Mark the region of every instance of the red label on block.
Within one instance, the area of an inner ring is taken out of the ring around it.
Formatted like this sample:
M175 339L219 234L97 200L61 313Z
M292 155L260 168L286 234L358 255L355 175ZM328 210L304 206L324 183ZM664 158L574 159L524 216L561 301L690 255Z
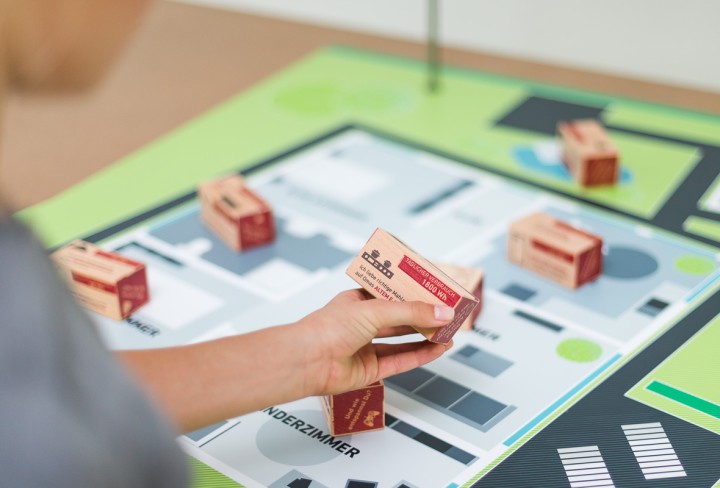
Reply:
M111 293L117 293L117 287L113 285L101 282L83 275L72 272L72 279L76 282L88 286Z
M384 386L380 381L363 388L332 396L329 406L332 410L329 412L332 434L336 436L384 428Z
M457 293L415 261L404 254L402 261L399 263L398 268L403 271L415 281L422 286L429 292L438 298L448 306L453 307L457 304L461 297Z
M460 302L460 305L456 308L455 317L451 323L438 329L431 339L434 342L445 344L448 343L457 331L462 325L467 317L471 314L473 310L477 308L477 302L467 298L463 298Z
M239 231L240 245L241 249L246 249L270 243L275 239L275 227L272 213L269 210L264 212L242 218L239 222Z
M580 257L578 273L578 286L595 279L602 273L602 258L600 244L597 247L585 253Z
M142 269L121 281L118 286L119 290L119 296L122 314L125 317L136 311L140 307L149 301L149 293L145 269Z

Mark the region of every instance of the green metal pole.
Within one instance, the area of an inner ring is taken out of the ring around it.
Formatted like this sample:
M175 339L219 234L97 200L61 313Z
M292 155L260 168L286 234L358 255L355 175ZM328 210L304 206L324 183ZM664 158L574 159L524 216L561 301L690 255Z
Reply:
M439 29L438 25L439 21L439 0L428 0L427 6L428 8L427 17L428 21L427 36L427 69L428 91L436 94L439 89L440 56L439 47Z

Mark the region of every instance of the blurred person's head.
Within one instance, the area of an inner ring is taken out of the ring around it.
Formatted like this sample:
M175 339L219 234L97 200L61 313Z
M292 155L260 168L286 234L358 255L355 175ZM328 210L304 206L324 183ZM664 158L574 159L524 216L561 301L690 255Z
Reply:
M0 79L10 90L76 90L86 88L98 81L110 65L136 24L142 10L149 0L0 0Z

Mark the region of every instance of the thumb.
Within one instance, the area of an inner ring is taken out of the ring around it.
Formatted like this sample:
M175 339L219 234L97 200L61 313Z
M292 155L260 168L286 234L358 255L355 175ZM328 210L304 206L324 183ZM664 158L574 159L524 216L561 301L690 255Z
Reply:
M434 305L420 301L392 302L379 299L371 299L360 303L361 317L377 331L384 328L407 325L421 327L438 327L446 325L454 318L454 309L444 305Z

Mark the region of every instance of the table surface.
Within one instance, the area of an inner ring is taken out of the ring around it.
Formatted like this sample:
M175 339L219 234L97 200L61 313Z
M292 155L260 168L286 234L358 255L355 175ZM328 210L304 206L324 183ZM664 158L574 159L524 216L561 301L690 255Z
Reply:
M367 48L417 58L424 57L424 45L327 28L169 2L155 5L126 51L106 80L90 93L75 97L12 97L6 106L4 142L0 154L0 179L5 193L16 208L24 208L53 196L236 93L249 87L317 48L330 44L342 44ZM456 49L445 49L442 55L446 64L477 69L705 111L720 112L720 98L717 94L617 77ZM52 178L37 177L51 173Z
M357 49L323 49L284 69L319 46L337 42L421 59L424 46L175 4L159 4L108 82L86 98L71 100L14 99L10 105L6 170L21 171L4 178L20 207L50 196L122 157L124 161L45 205L36 206L22 215L56 245L80 234L146 262L163 291L154 295L154 310L139 311L137 323L157 326L151 336L112 321L99 325L111 347L182 345L205 334L247 332L247 324L288 323L308 309L319 307L345 277L342 258L377 225L392 229L409 242L422 242L424 252L446 263L462 254L464 264L486 268L489 305L502 296L479 320L480 329L491 334L494 323L503 323L503 333L493 338L469 334L457 344L472 355L486 347L513 363L514 380L467 376L448 378L452 356L424 368L442 385L452 380L522 413L487 440L479 433L462 460L500 442L514 450L479 486L505 486L508 479L532 480L539 465L557 467L542 473L548 485L559 486L569 478L559 464L557 447L627 444L623 428L658 421L658 410L673 416L659 419L689 472L676 486L708 486L720 477L717 467L686 454L701 445L705 454L719 452L718 423L692 424L691 414L646 397L651 387L668 385L711 401L713 409L720 401L705 383L687 382L688 359L674 355L668 367L655 367L717 315L720 301L716 250L672 234L694 232L684 224L696 217L716 225L718 212L697 196L715 191L720 145L717 117L630 101L623 96L670 103L701 103L691 92L456 51L445 53L450 64L540 80L547 85L448 68L438 97L423 91L424 64ZM278 241L294 243L239 261L200 226L192 190L200 179L252 166L286 149L296 147L329 130L336 131L313 144L316 151L296 181L258 176L283 223ZM606 277L582 291L569 293L507 265L502 257L504 229L517 214L538 210L538 204L564 221L578 221L603 237L607 248ZM547 171L553 161L547 150L558 118L578 118L597 109L628 159L627 176L614 188L587 192ZM381 466L377 461L471 432L419 392L394 392L426 407L405 418L397 405L395 421L381 434L395 437L395 443L378 442L372 437L352 439L366 454L367 467ZM239 446L255 445L255 428L266 424L267 413L257 412L211 447L215 458L254 479L272 482L251 471L278 460L245 457L234 467ZM294 185L316 192L321 181L327 199L360 187L367 194L357 202L369 216L361 230L352 213L323 214L324 205L309 204ZM642 486L639 470L613 468L634 461L625 451L602 449L615 481L624 486ZM575 403L572 397L638 343L659 332L620 370ZM280 70L277 75L144 150L135 150L213 105ZM453 184L452 158L508 176L499 180L481 171L472 174L481 185ZM180 327L192 315L177 305L180 291L197 299L181 301L192 308L210 294L227 305ZM334 178L350 186L327 185L326 148L347 158ZM567 357L578 344L600 344L596 366ZM389 432L418 420L439 430L418 439ZM321 144L347 122L355 123L344 151ZM446 472L427 462L431 476L460 476L457 458L433 448L450 466ZM213 243L201 266L186 242L199 236ZM222 475L197 462L197 486L215 486ZM391 462L386 484L419 468ZM243 275L251 287L222 279L202 266ZM532 291L535 302L518 317L513 301L525 301L516 290ZM305 474L328 480L346 471L325 465ZM517 443L550 414L560 416L525 444ZM288 306L261 300L250 289L275 297L278 290L288 293ZM329 218L330 225L307 235L307 219ZM305 399L292 409L313 411L322 423L316 399ZM447 206L448 189L476 191ZM412 158L431 155L452 159L437 167ZM693 342L693 358L712 357L712 350ZM172 259L187 259L188 266L175 267L161 256L170 249ZM613 97L554 87L549 84L613 93ZM443 235L473 234L477 241L443 239ZM135 227L139 213L153 216L149 226ZM356 185L360 174L386 186ZM535 328L549 343L525 339ZM333 268L322 284L310 275ZM693 310L672 326L679 309ZM556 312L566 305L588 314ZM717 226L705 243L720 242ZM587 203L568 207L566 196ZM265 47L254 57L247 53L257 44ZM628 259L657 266L628 266ZM186 195L165 206L181 189ZM611 414L598 418L598 405ZM672 391L659 400L674 401ZM506 400L501 391L519 394ZM345 485L334 478L326 486Z

